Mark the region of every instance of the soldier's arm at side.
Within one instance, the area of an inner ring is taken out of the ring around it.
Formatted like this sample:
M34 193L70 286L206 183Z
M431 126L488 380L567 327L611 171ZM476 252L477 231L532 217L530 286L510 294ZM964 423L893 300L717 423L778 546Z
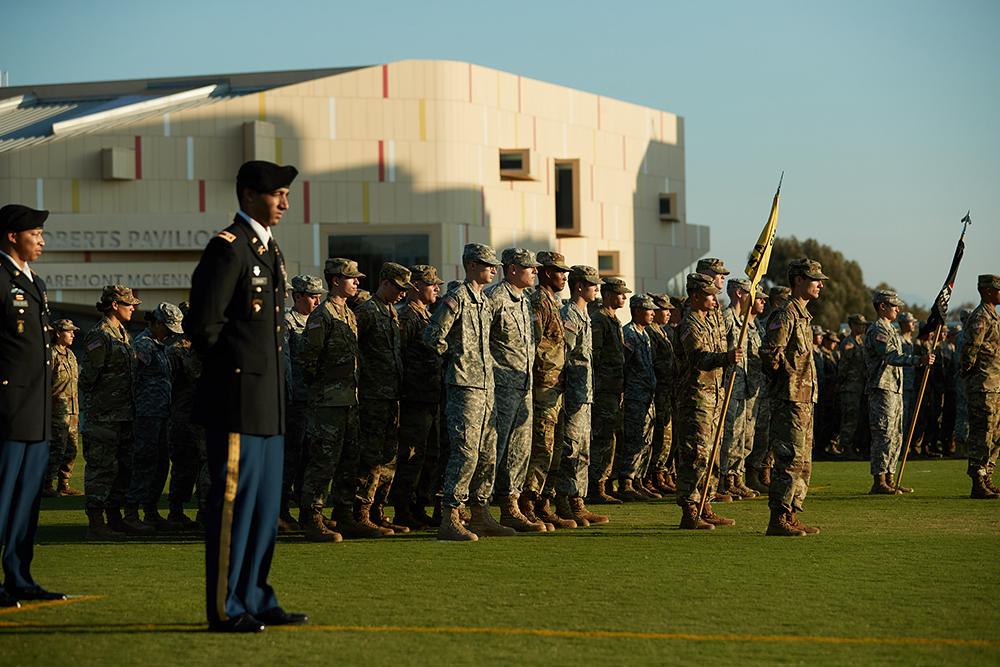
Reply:
M299 364L304 382L309 386L321 377L321 370L320 366L327 329L324 319L320 315L320 309L327 307L321 303L309 316L299 352Z
M606 336L606 332L602 322L596 322L592 318L591 322L592 332L592 366L596 378L602 359Z
M876 332L871 343L876 354L879 358L884 359L887 364L893 366L913 366L920 365L925 360L919 355L910 355L894 350L889 350L887 344L888 338L885 334Z
M701 371L710 371L727 365L729 352L717 352L711 351L707 340L696 331L688 328L681 336L681 342L693 366Z
M431 317L430 322L425 329L423 335L423 341L440 355L444 354L448 350L447 335L461 313L462 304L453 294L448 294Z
M768 366L773 371L783 370L791 376L794 369L790 368L785 355L785 350L788 344L792 331L792 319L784 313L780 313L767 323L767 334L765 345L761 351L762 363Z
M106 358L107 347L109 342L103 334L95 332L94 336L88 335L78 368L78 387L81 392L90 392L97 384L100 378ZM93 343L98 343L97 347Z
M241 273L236 252L230 243L217 236L210 242L192 276L192 287L190 295L190 309L184 320L184 329L198 354L204 354L216 344L228 318L225 312L235 292Z
M959 369L960 374L964 375L972 371L976 364L980 350L983 345L986 332L986 328L980 320L969 317L965 331L965 340L961 351Z

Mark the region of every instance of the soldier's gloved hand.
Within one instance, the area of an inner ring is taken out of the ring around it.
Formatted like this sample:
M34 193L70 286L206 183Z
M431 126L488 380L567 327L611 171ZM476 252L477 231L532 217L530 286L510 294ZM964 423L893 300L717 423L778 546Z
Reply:
M735 348L729 351L727 359L729 364L734 364L739 363L743 360L744 356L743 350L739 348Z
M921 357L920 362L921 365L933 365L935 361L936 357L934 354L926 354Z

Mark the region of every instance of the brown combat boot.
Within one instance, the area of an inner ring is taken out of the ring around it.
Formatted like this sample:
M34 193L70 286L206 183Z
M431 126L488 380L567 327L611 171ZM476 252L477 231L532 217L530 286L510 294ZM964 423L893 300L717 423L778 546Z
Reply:
M577 496L569 497L569 506L573 516L577 522L585 521L592 525L608 523L609 519L607 516L597 515L593 513L585 507L583 498Z
M128 535L146 536L155 535L157 531L153 526L146 524L141 520L137 509L126 509L122 518L114 523L110 510L108 514L108 523L116 529ZM117 512L114 519L118 519Z
M501 525L495 521L490 512L488 505L470 505L471 515L467 528L479 537L496 536L515 536L518 532L513 528Z
M337 532L345 539L369 539L380 538L384 535L381 530L369 521L367 525L363 525L356 520L349 505L338 505L334 507L333 514L336 524ZM304 507L300 512L300 522L304 521L303 514L309 511Z
M894 489L886 484L886 474L879 474L877 475L873 475L874 482L869 494L872 495L895 495L898 493Z
M591 484L590 493L587 500L592 504L621 504L622 501L609 495L603 483L597 483L595 484ZM607 485L610 486L610 481Z
M77 496L82 495L84 493L69 486L68 479L60 479L56 490L60 496Z
M175 522L161 516L158 511L156 505L148 505L144 507L144 515L143 523L148 526L152 526L157 532L177 532L183 530L183 526L179 522Z
M674 489L669 488L666 475L664 472L660 471L653 475L653 482L656 489L659 492L663 495L674 493Z
M396 530L387 523L381 515L381 512L377 510L377 506L369 503L356 503L356 515L358 522L362 525L373 525L385 536L390 536L395 534Z
M615 496L624 502L635 502L648 500L648 497L640 493L633 487L632 480L625 478L618 479L618 489Z
M802 523L798 520L796 512L792 511L790 515L789 523L796 529L801 530L807 534L816 534L821 531L817 528L808 526Z
M988 478L984 475L976 475L972 477L972 490L970 496L973 499L995 499L1000 498L1000 493L994 492L986 485L985 480Z
M661 499L663 496L656 487L655 481L653 477L647 477L641 480L640 480L643 487L654 499Z
M86 539L90 540L105 541L125 541L126 537L125 533L116 531L105 524L102 510L98 509L87 509L86 512L89 522L88 530L86 534Z
M438 540L445 541L477 541L479 536L468 530L463 524L459 516L458 508L446 507L442 507L442 518L439 525L437 534Z
M682 529L694 529L711 530L716 529L714 525L698 517L698 511L697 504L687 504L682 507L682 518L679 527Z
M540 501L540 497L537 492L529 491L525 491L517 498L517 506L519 510L526 518L530 523L540 523L545 526L546 532L553 532L556 528L555 523L537 514L536 507ZM548 509L548 502L546 498L545 504L545 508Z
M806 532L796 527L790 522L791 512L787 512L783 509L771 509L770 521L766 531L766 535L771 536L805 536Z
M330 529L325 522L320 508L312 508L309 513L308 520L304 527L304 536L306 540L314 542L341 542L343 538L341 534Z
M724 475L719 481L716 492L716 496L724 495L729 496L731 501L738 501L742 500L743 496L735 487L735 475ZM720 502L728 502L725 500L719 500L713 497L713 501Z
M278 530L282 533L287 533L301 530L301 525L293 519L287 506L288 505L283 505L280 511L278 521Z
M577 516L572 507L568 496L557 493L555 497L556 515L563 521L567 521L573 524L571 527L586 527L590 525L589 520L582 516Z
M992 480L992 472L988 472L983 478L985 486L991 491L995 493L1000 493L1000 488L996 487Z
M410 503L410 512L416 521L427 526L437 528L440 524L440 515L435 521L434 517L427 515L425 505L421 502Z
M568 514L564 517L559 510L559 496L557 493L555 500L557 509L554 513L550 506L550 499L540 495L535 504L535 514L541 520L551 524L558 529L575 528L580 525Z
M760 495L757 491L750 488L743 482L743 474L738 474L734 476L733 487L745 498L755 498Z
M675 473L670 472L666 472L663 477L664 481L665 489L667 493L676 494L676 477Z
M888 487L895 490L896 492L907 493L911 493L915 490L912 488L906 487L896 484L893 479L893 472L888 472L885 476L885 482Z
M747 468L746 477L747 475L747 486L762 495L767 495L769 492L769 484L764 484L761 477L763 473L761 469Z
M712 511L710 503L706 502L703 509L702 516L703 520L715 526L728 526L735 525L735 520L722 517L716 514Z
M497 500L501 511L500 525L511 528L518 532L546 532L547 530L543 522L533 523L519 511L517 502L518 496L516 495L498 496Z
M417 518L413 516L411 505L408 504L394 505L394 514L393 523L398 524L407 528L407 530L426 530L427 524L420 522Z

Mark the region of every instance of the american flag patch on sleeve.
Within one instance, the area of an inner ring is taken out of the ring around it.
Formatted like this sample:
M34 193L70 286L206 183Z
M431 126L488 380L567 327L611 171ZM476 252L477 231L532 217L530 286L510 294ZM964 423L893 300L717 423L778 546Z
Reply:
M881 333L876 335L876 340L880 342L885 343L887 340L886 335Z
M769 330L773 330L778 329L782 327L782 323L780 319L776 319L776 320L772 322L769 326Z
M457 308L458 304L457 300L453 297L449 295L444 298L444 302L450 309L454 310Z
M321 326L321 322L319 320L315 320L307 324L307 329L311 330L314 329L318 328Z
M149 357L145 353L141 351L137 351L136 356L138 360L144 364L149 364Z
M568 330L572 332L576 332L577 328L576 324L574 322L570 321L565 321L564 323L564 327Z
M685 341L686 339L690 334L690 329L686 329L682 334L680 338L681 342Z
M634 352L634 348L632 344L626 341L622 344L629 350Z
M983 324L983 322L976 322L974 323L973 323L971 328L976 329L982 328Z
M100 340L96 340L87 346L88 351L92 351L96 349L101 346L101 342Z

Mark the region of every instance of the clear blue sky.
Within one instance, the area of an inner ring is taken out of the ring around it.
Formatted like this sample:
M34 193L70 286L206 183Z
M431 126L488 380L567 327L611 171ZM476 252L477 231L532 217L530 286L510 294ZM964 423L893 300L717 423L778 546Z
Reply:
M688 221L712 227L712 253L734 268L741 267L767 216L779 173L785 170L778 234L818 239L860 262L869 286L883 280L929 304L944 281L966 209L972 209L973 221L954 299L978 302L974 276L1000 270L1000 1L691 2L495 2L238 2L177 0L169 3L34 0L10 4L2 12L5 34L0 47L0 67L15 85L375 64L411 58L462 60L677 113L686 120Z

